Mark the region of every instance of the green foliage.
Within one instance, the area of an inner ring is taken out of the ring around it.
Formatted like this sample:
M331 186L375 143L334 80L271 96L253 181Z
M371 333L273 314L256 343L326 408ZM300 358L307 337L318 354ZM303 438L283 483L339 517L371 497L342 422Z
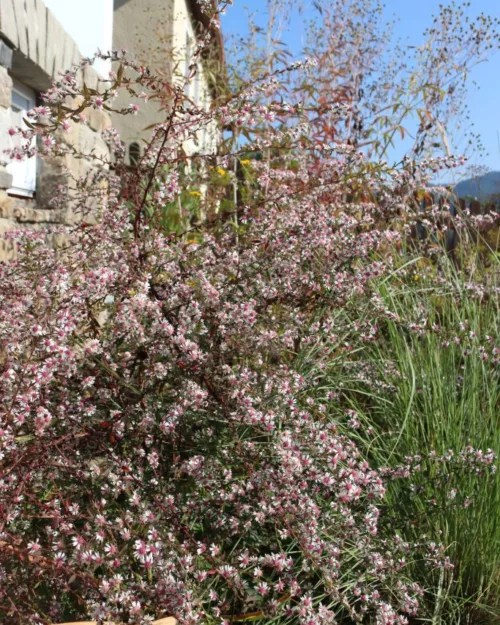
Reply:
M354 351L351 358L336 358L333 351L325 357L324 372L307 369L308 355L303 361L303 371L313 382L316 395L335 394L328 410L352 434L346 411L354 411L359 427L353 433L368 459L378 466L406 463L408 457L422 456L422 471L415 474L411 484L406 481L394 481L388 491L385 530L388 538L396 532L411 544L422 539L444 544L454 569L445 571L434 569L422 561L412 562L412 575L425 588L426 610L423 621L438 625L453 623L483 624L497 622L500 617L500 473L479 480L471 473L448 466L438 475L435 464L427 460L430 450L438 455L457 454L468 445L476 449L500 451L500 388L497 362L488 357L484 347L498 336L500 315L498 298L494 289L484 294L469 290L466 272L459 273L450 261L443 259L438 267L429 267L414 259L403 265L378 287L383 307L397 315L397 319L381 321L377 339ZM362 323L373 311L358 312L358 321ZM345 319L344 327L349 327L353 317Z

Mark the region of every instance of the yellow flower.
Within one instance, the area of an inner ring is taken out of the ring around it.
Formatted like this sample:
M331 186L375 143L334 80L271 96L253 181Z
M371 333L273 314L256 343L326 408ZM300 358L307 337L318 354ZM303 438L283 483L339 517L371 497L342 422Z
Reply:
M217 173L221 176L222 176L226 175L227 171L224 169L219 167L218 169L217 167Z
M251 164L251 160L249 159L243 159L245 160L241 160L240 163L245 166L247 166Z
M193 191L189 191L189 195L196 197L201 197L201 192L196 190L191 190Z
M414 280L416 281L420 280L420 278L419 274L415 274L414 276Z

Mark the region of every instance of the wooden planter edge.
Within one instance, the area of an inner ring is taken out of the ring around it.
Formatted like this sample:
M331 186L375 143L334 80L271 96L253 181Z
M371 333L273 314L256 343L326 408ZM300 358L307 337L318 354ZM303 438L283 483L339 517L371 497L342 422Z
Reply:
M177 625L176 619L172 617L167 617L154 621L153 625ZM97 621L80 621L76 622L70 622L58 624L59 625L97 625ZM110 622L105 625L119 625Z

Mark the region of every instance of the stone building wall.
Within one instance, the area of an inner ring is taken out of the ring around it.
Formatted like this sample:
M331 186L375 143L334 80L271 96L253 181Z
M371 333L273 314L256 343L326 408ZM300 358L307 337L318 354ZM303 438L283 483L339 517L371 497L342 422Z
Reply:
M87 160L68 156L63 159L36 159L36 181L31 197L17 193L12 188L12 177L4 150L13 147L7 131L12 126L13 96L20 86L31 90L37 97L51 86L53 79L80 60L81 56L77 45L66 32L42 0L0 0L0 260L11 257L15 252L10 244L1 238L2 233L20 227L49 230L57 225L71 223L74 218L70 204L62 211L51 207L51 200L58 192L58 186L62 184L71 187L71 179L85 175L93 165ZM136 57L171 76L174 82L182 83L186 64L186 41L195 42L199 26L205 22L197 0L114 0L114 33L113 44L115 48L125 47ZM137 116L113 116L112 121L107 113L94 110L87 112L87 124L74 124L62 138L85 155L93 151L108 158L109 151L101 136L102 130L114 124L125 142L128 156L130 146L141 148L152 132L146 127L163 120L164 114L152 100L146 104L140 101L141 110ZM196 141L189 140L184 148L188 155L196 153L213 154L220 140L216 126L212 125L199 131ZM208 110L214 97L213 86L208 84L204 65L200 62L196 87L192 84L188 96ZM81 79L91 88L96 88L100 76L91 68L86 68ZM128 96L121 95L115 105L129 105ZM222 40L218 40L217 46L223 63Z
M8 170L8 158L2 151L10 146L7 131L12 125L12 99L15 82L33 91L36 96L50 87L54 78L80 60L81 56L77 46L41 0L0 0L0 236L4 232L21 226L49 231L53 225L71 223L73 217L70 205L62 211L51 208L50 200L57 194L60 183L71 188L71 179L81 177L93 166L89 160L68 156L63 159L37 159L36 183L33 197L23 197L11 189L12 177ZM104 157L109 157L109 151L100 133L112 124L106 112L93 110L87 112L87 124L74 124L64 136L64 140L83 154L89 154L93 151ZM87 68L82 77L86 84L94 88L98 85L99 75L91 68ZM15 253L11 244L0 238L0 260L11 257Z
M117 50L124 48L130 58L145 66L153 68L167 76L171 75L173 8L174 0L114 0L113 41L113 48ZM131 164L129 157L130 147L133 143L138 145L141 154L144 142L149 140L153 134L152 125L164 120L166 115L157 101L151 100L146 103L138 98L134 99L124 90L118 93L115 103L116 108L127 108L130 103L138 104L139 108L137 115L113 115L113 124L117 129L126 148L127 163Z
M113 48L118 49L125 48L130 57L145 65L179 86L184 86L186 67L191 61L199 31L204 25L202 21L202 14L197 0L114 0L114 15ZM138 114L133 116L114 115L113 122L125 144L128 164L132 164L130 160L130 146L139 147L139 153L143 153L144 144L153 134L152 126L165 121L167 114L154 99L146 103L138 98L135 102L140 108ZM196 76L184 93L198 106L209 110L214 98L213 88L210 84L204 63L199 62ZM211 154L215 152L220 140L215 122L199 131L196 141L190 140L183 145L185 153L189 155L197 153ZM117 97L116 106L126 108L131 101L129 94L123 92ZM222 40L216 42L222 58Z

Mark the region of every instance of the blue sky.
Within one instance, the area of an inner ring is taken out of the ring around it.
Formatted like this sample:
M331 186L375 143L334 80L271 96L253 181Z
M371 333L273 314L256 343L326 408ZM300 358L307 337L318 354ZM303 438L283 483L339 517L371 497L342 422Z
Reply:
M489 155L483 159L475 158L470 163L485 165L494 170L500 170L500 150L497 133L500 133L500 53L497 52L488 62L477 66L471 74L471 79L467 102L471 115L471 120L474 124L474 131L479 134ZM447 3L442 0L385 0L385 14L389 21L394 17L398 18L394 36L409 40L412 45L421 44L423 31L431 24L431 16L435 14L440 3ZM248 11L260 17L265 24L266 0L235 0L234 6L230 7L223 18L222 27L226 38L246 32ZM293 53L299 57L302 43L305 37L304 18L295 10L291 17L289 30L283 37ZM483 12L500 19L500 0L471 0L470 16ZM311 0L305 0L305 5L311 6ZM472 86L472 79L477 83L477 87ZM309 12L306 7L305 17Z
M83 56L93 56L99 47L103 51L111 50L112 45L113 0L85 0L81 2L74 0L44 0L45 5L50 9L66 31L77 44L79 49ZM105 75L110 67L107 63L101 61L96 64L96 69Z
M479 89L470 86L468 102L475 131L480 134L489 155L482 161L476 159L475 164L484 164L495 170L500 170L500 149L497 135L500 131L500 54L498 53L488 62L476 67L471 77L478 83ZM108 50L111 46L112 24L112 0L86 0L82 3L75 0L45 0L46 5L51 9L67 31L75 39L83 55L92 55L98 47ZM395 33L397 37L406 38L414 45L418 45L421 41L423 31L430 23L431 17L437 10L439 3L446 0L385 0L385 13L388 20L394 17L399 18ZM226 37L246 32L248 7L264 24L266 11L266 0L234 0L234 6L229 9L223 19L223 30ZM305 7L303 15L299 15L297 9L292 13L289 32L283 36L293 53L300 57L301 46L305 37L304 19L308 14L307 6L311 6L312 0L302 0ZM500 19L500 0L471 0L471 14L484 12Z

